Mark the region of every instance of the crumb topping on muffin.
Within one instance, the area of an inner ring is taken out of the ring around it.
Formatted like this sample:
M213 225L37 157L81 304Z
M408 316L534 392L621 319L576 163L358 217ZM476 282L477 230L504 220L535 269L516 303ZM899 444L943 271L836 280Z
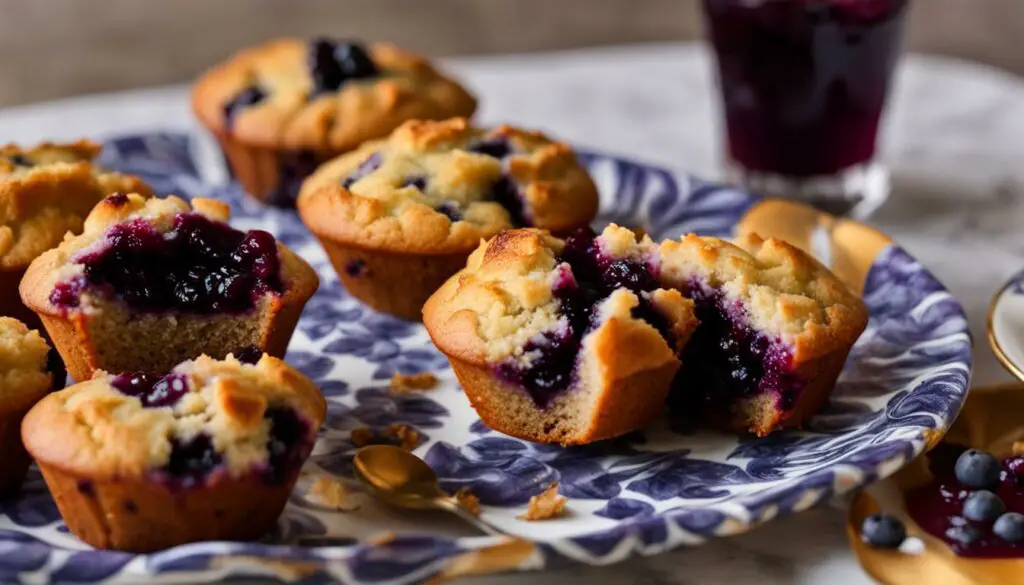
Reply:
M465 119L455 118L439 122L413 120L402 125L387 139L366 144L357 150L326 163L304 183L298 206L305 222L318 234L336 240L398 251L440 252L471 248L480 240L506 228L530 226L558 232L584 225L596 214L597 188L568 145L548 139L543 134L502 126L489 130L472 127Z
M107 195L117 192L134 192L151 195L149 187L139 178L105 170L95 165L93 161L101 149L100 145L85 140L73 143L61 144L44 143L28 149L11 144L0 146L0 269L25 266L41 253L59 244L66 233L81 230L83 221L94 205Z
M8 317L0 317L0 407L9 404L20 404L26 400L46 394L52 386L53 382L51 374L47 369L49 346L37 331L30 330L18 320Z
M280 360L266 355L257 364L245 364L230 356L222 361L203 356L183 363L166 376L157 377L139 373L100 374L46 398L26 418L24 438L30 451L38 458L72 472L85 472L102 476L155 474L156 479L192 478L200 481L210 473L223 470L234 477L253 472L262 474L280 472L274 465L296 464L295 458L275 460L294 448L308 453L327 408L316 384Z
M440 73L423 58L383 42L366 45L320 38L307 41L300 39L281 39L239 52L234 57L210 70L197 82L192 95L193 108L207 126L251 144L274 148L342 151L351 149L368 140L384 136L407 119L441 119L453 116L470 116L476 108L475 98L455 82Z

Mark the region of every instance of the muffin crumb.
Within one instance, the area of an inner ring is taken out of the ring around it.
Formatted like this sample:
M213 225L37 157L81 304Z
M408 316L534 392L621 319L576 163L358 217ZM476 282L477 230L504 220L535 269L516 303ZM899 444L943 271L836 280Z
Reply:
M526 513L517 517L526 521L535 521L552 519L562 516L567 502L567 497L558 494L558 483L554 482L543 492L530 498Z
M353 445L358 448L367 446L374 443L374 434L371 428L365 427L357 427L351 431L350 440Z
M311 486L307 495L316 503L344 512L349 512L357 510L359 506L353 502L354 496L342 482L334 478L325 476L320 476Z
M396 423L387 427L383 434L386 438L396 442L398 446L405 450L412 451L418 446L420 437L418 432L414 428L404 424Z
M407 393L415 391L431 390L438 385L438 380L436 376L429 372L425 372L407 375L396 372L392 377L390 383L391 390L396 393Z
M480 502L478 497L469 490L469 488L464 487L457 491L453 496L460 507L474 516L479 516L481 512Z

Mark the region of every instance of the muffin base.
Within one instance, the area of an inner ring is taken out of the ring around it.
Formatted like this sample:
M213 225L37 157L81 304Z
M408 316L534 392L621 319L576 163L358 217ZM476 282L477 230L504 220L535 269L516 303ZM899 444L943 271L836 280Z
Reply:
M98 369L113 372L142 371L165 373L182 361L204 354L221 360L230 352L252 345L275 357L283 358L305 302L298 302L269 301L269 306L251 314L206 317L147 314L140 316L123 313L115 321L99 315L96 325L89 322L89 318L79 313L63 316L39 314L71 377L78 381L89 380ZM155 347L151 352L136 344L139 338L151 343L163 338L172 339L178 347ZM109 339L120 339L134 345L129 348L110 343Z
M410 254L368 250L328 240L320 240L335 270L348 293L375 310L413 321L419 321L424 303L447 279L464 267L471 250L454 254L434 255Z
M32 405L19 404L8 407L0 406L0 500L9 497L18 492L25 479L32 460L24 446L21 438L20 429L22 420Z
M323 162L342 154L347 151L334 151L290 150L248 146L225 134L217 133L216 137L233 175L248 193L265 204L286 208L294 208L302 181Z
M255 540L270 531L284 508L298 475L297 469L289 482L270 486L254 476L239 478L220 477L208 485L188 490L175 490L149 479L129 478L94 479L80 474L71 473L40 461L39 466L48 487L67 526L82 541L94 547L140 553L152 552L192 542L221 540L236 541Z
M481 418L491 429L532 442L568 445L580 445L617 437L642 428L658 417L665 409L665 401L673 378L678 368L678 363L670 363L658 368L642 371L620 380L614 380L591 392L592 396L586 399L590 412L588 417L575 421L563 416L565 411L580 412L578 404L559 405L559 400L573 400L572 393L588 392L584 389L568 388L548 409L537 406L527 392L497 378L491 366L474 364L448 355L453 369L468 398Z

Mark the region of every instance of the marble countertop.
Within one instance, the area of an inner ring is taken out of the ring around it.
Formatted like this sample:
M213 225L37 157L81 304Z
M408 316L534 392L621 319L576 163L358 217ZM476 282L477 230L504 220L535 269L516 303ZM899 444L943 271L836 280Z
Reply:
M1024 81L981 65L910 55L902 64L883 142L883 155L894 171L894 196L870 219L933 270L965 306L975 340L976 367L972 381L977 384L1009 379L986 345L985 322L990 299L1001 283L1024 264L1024 238L1019 237L1024 211ZM465 79L481 96L483 122L511 122L541 128L575 143L714 178L720 174L716 102L707 54L701 46L675 44L447 61L448 68ZM552 573L496 576L472 580L480 584L553 584L576 578L594 583L775 585L788 584L862 585L869 582L846 547L841 506L831 505L770 523L751 533L690 549L602 568L578 567ZM95 96L0 110L0 142L99 137L131 131L193 128L184 86Z

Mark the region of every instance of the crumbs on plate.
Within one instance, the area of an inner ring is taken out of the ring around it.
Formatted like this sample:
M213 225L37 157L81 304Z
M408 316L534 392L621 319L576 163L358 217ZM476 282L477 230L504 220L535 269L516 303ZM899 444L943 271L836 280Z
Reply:
M371 445L394 445L409 451L414 450L419 444L420 436L417 430L407 424L395 423L390 425L383 432L376 432L368 427L357 427L351 431L350 440L353 446L359 448Z
M393 392L400 393L406 393L416 391L430 390L436 387L438 383L437 377L433 374L429 372L425 372L407 375L395 372L390 381L390 387Z
M479 498L469 490L469 488L463 487L454 494L454 498L460 507L474 516L479 516L481 511Z
M419 444L419 433L413 428L405 424L396 423L388 426L384 433L384 437L403 449L410 451L414 450Z
M374 434L373 430L367 427L357 427L352 430L350 436L350 441L356 448L370 445L374 443Z
M527 510L525 514L518 516L520 520L533 521L546 520L562 516L567 502L567 497L558 494L558 483L554 482L543 492L532 497L529 501Z
M341 511L348 512L356 510L360 507L353 501L355 496L341 481L331 477L320 476L311 486L307 493L307 497L315 503Z

